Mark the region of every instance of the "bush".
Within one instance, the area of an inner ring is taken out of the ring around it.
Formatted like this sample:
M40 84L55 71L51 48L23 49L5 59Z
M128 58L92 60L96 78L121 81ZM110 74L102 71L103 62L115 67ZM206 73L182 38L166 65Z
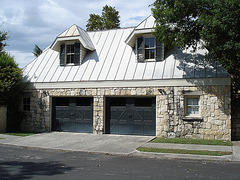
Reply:
M0 55L0 104L3 105L7 105L8 110L7 117L7 130L10 131L18 131L19 129L23 114L21 113L19 108L21 104L21 95L23 92L23 82L22 71L18 66L14 60L14 58L9 54L5 52L1 52Z

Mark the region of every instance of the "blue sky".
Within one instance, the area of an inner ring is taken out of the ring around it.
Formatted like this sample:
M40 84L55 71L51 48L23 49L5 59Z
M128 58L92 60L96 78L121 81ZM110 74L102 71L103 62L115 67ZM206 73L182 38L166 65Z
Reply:
M8 0L0 0L0 30L4 30L9 33L10 37L7 41L8 46L4 49L9 52L15 59L21 69L34 59L32 52L35 44L36 44L43 49L48 47L60 33L74 24L76 24L85 30L87 22L90 13L101 14L102 8L106 4L116 8L119 12L120 15L121 27L136 26L144 19L151 14L151 7L149 7L155 0L80 0Z

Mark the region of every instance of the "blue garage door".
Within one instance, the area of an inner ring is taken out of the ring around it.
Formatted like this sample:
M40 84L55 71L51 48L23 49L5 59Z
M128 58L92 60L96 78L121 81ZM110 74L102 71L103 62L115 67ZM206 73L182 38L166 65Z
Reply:
M52 130L54 131L75 132L92 133L93 131L93 115L92 98L88 97L74 98L63 97L61 98L53 98L53 111Z
M155 136L156 132L156 117L155 98L151 97L152 98L122 98L118 97L120 98L106 98L106 133L116 134L135 135L148 135Z

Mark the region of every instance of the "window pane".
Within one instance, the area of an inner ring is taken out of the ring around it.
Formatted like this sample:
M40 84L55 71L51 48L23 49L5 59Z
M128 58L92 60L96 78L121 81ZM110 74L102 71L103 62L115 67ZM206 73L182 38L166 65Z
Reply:
M155 38L149 38L150 42L150 47L153 48L155 47Z
M187 105L192 105L192 98L187 98Z
M154 59L155 55L155 49L151 49L150 52L150 59Z
M72 53L71 55L67 55L67 64L71 63L75 63L73 62L74 56Z
M67 45L67 53L74 53L74 45Z
M199 98L198 100L198 98L193 98L193 105L198 105Z
M150 46L150 40L149 39L151 38L145 38L145 48L149 48Z
M187 108L186 112L188 115L195 114L199 114L199 98L193 97L195 98L187 98L186 101L186 108Z
M149 51L151 50L147 49L145 51L145 59L149 59L149 54L150 52Z
M67 53L71 52L70 51L70 47L71 49L70 45L67 45Z
M74 45L71 45L71 53L74 53Z

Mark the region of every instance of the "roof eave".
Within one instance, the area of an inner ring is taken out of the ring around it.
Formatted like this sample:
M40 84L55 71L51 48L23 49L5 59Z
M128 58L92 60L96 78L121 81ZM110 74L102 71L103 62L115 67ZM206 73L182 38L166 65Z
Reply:
M57 37L53 43L50 48L55 51L59 51L60 50L60 46L61 42L68 41L74 41L78 40L84 47L85 48L91 51L94 51L95 49L92 44L92 46L88 46L87 43L86 44L80 36L72 36L70 37Z
M134 29L132 32L125 41L125 43L132 47L134 47L135 43L136 37L140 35L145 34L153 33L155 30L154 28L148 28L144 29Z

